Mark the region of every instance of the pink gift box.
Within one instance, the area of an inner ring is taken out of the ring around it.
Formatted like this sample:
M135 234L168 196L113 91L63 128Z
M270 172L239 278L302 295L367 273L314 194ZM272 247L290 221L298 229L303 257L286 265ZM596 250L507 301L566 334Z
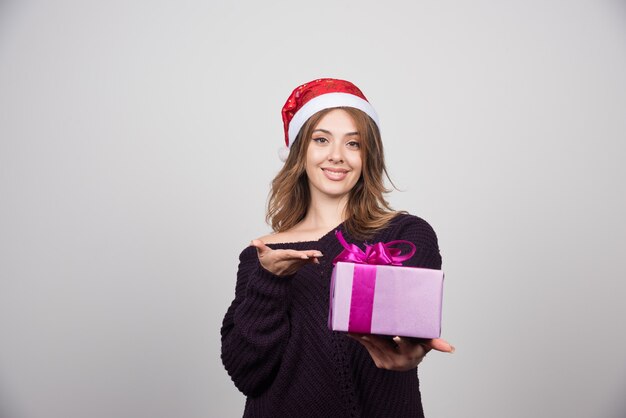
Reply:
M358 333L425 338L439 338L441 331L441 317L444 273L440 270L389 265L358 264L347 262L337 262L332 273L331 283L328 326L332 330Z

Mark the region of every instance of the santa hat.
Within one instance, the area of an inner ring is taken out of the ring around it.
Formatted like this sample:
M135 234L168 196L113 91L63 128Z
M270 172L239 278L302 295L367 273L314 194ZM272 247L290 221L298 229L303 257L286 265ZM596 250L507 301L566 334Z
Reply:
M301 85L294 89L282 109L282 117L284 125L285 141L286 147L279 150L279 155L282 161L286 161L291 146L294 142L300 130L309 118L321 110L338 107L350 107L358 109L367 114L379 127L379 122L377 114L360 89L348 81L329 78L322 78Z

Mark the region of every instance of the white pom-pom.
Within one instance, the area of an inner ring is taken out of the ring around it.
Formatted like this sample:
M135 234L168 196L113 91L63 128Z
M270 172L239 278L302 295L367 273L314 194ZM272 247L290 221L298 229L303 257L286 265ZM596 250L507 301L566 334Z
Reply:
M289 155L289 148L285 146L279 148L278 153L279 157L282 162L286 162L287 159Z

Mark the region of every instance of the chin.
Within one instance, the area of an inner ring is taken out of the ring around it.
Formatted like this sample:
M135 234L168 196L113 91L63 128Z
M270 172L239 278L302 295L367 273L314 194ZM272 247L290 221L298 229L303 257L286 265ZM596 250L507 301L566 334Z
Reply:
M332 187L320 189L321 192L326 195L338 198L338 197L342 197L349 194L354 186L350 187L340 187L342 188Z
M340 198L350 193L352 189L356 186L357 181L349 181L350 179L345 179L341 182L331 181L323 177L319 177L309 181L309 187L316 190L321 194L329 197L336 198Z

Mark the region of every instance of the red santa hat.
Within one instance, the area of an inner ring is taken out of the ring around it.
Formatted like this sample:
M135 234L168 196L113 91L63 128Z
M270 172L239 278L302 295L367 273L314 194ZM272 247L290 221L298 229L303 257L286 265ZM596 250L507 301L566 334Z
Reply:
M309 118L321 110L338 107L350 107L358 109L367 114L379 127L379 122L377 114L360 89L348 81L329 78L322 78L300 85L291 93L282 109L282 117L284 125L285 141L286 147L280 150L279 154L282 161L286 161L290 147L294 142L300 130Z

